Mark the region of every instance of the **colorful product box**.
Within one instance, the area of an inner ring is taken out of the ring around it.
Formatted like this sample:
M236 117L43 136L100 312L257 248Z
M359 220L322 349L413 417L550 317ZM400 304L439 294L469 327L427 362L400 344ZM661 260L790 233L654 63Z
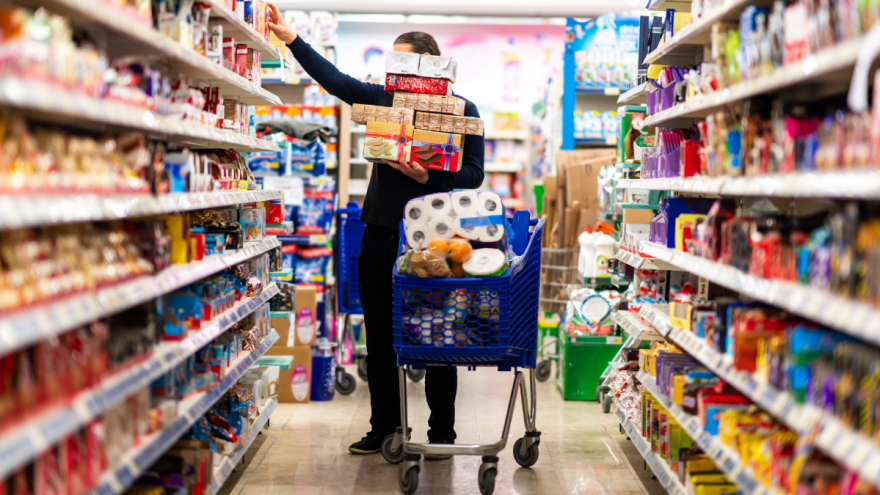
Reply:
M393 52L386 53L386 67L385 71L387 74L414 75L419 75L419 73L421 55L415 53Z
M363 157L371 161L387 160L410 163L410 152L413 139L414 128L410 125L373 122L368 122L363 153Z
M464 136L456 134L420 130L416 130L413 134L411 149L412 162L416 162L426 168L452 172L457 172L462 168Z
M284 223L284 211L283 200L279 199L274 200L270 200L268 204L267 211L267 224L274 225L280 225Z
M448 80L453 83L456 81L457 67L457 63L452 57L421 55L419 64L418 73L419 76L433 78L440 78Z
M459 116L464 116L466 100L453 96L429 94L423 94L400 91L395 91L393 97L393 107L398 107L409 108L418 111L447 114Z
M416 129L428 130L438 132L442 132L458 134L483 135L483 123L482 119L469 117L465 117L426 112L417 112L414 125Z
M266 212L265 208L242 208L239 223L243 227L245 234L245 241L254 241L261 240L265 236Z
M352 121L362 124L370 122L413 125L414 117L414 110L409 108L397 107L389 107L370 105L356 104L352 106Z
M453 83L445 79L436 79L410 75L386 74L385 91L405 91L413 93L440 95L451 95Z

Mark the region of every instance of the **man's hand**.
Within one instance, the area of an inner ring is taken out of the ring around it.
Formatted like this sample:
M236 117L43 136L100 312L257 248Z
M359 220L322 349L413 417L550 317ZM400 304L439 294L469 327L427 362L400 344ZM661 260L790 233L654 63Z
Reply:
M270 8L270 17L268 25L271 31L281 40L286 44L289 44L295 40L297 36L296 32L291 28L290 28L277 7L272 2L267 2Z
M398 162L387 160L383 160L383 162L419 183L422 184L426 184L428 180L429 176L428 170L426 169L416 162L414 162L411 166L404 161L402 162Z

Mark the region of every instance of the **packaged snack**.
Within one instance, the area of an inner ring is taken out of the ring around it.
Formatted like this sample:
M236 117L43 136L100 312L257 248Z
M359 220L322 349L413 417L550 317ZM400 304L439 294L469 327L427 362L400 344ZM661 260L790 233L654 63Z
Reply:
M421 55L418 70L418 75L423 77L436 78L440 78L448 80L453 83L456 81L457 63L452 57L424 55Z
M420 278L449 278L452 274L449 265L446 260L446 253L435 249L426 249L421 251L417 251L412 254L411 261L413 272Z
M414 273L412 267L412 257L415 251L409 250L402 255L396 261L398 272L403 275L413 275Z
M413 134L411 148L412 162L417 163L426 168L454 172L460 171L462 164L462 159L461 155L464 137L457 134L417 130Z
M374 122L413 125L414 117L414 110L403 107L389 107L358 104L352 105L352 121L362 124L369 122Z
M410 163L410 151L414 129L411 125L368 122L363 153L363 157L371 161L377 161L383 159Z
M417 53L397 52L387 52L386 57L386 67L385 72L388 74L404 74L419 75L420 63L421 55Z
M386 74L385 91L389 92L396 91L405 91L413 93L441 95L451 95L452 91L452 84L449 80L443 79L437 79L408 75Z
M465 100L451 95L423 94L400 91L394 91L393 107L401 107L410 108L419 111L448 114L459 116L463 116L465 109Z
M332 257L333 253L331 248L325 247L314 247L298 250L294 279L294 282L298 285L314 285L318 286L318 293L323 292L327 264Z
M244 230L245 236L245 241L252 241L261 240L265 236L266 214L265 208L242 208L240 211L240 217L239 222Z
M482 119L469 117L464 117L453 115L443 115L435 113L425 112L416 112L414 126L417 129L459 134L483 135L483 123Z

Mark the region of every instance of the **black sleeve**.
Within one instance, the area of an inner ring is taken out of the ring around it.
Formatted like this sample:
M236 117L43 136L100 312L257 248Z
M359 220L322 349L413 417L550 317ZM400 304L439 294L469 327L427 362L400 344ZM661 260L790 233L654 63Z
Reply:
M364 104L377 105L385 94L383 85L362 82L340 71L330 62L318 53L298 35L295 40L287 46L306 73L326 90L349 105L358 104Z
M464 157L462 169L457 172L449 172L429 169L429 177L427 185L437 190L468 189L475 189L480 187L484 178L484 155L485 151L484 136L464 135L463 153ZM464 116L480 118L476 105L469 101L465 105Z

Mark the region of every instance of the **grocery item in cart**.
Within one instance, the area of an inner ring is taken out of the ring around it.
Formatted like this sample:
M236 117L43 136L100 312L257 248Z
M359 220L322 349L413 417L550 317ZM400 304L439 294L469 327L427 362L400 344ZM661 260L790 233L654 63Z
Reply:
M505 253L497 249L489 248L475 250L469 260L463 263L463 270L466 275L472 277L490 277L503 275L507 267L507 259Z

